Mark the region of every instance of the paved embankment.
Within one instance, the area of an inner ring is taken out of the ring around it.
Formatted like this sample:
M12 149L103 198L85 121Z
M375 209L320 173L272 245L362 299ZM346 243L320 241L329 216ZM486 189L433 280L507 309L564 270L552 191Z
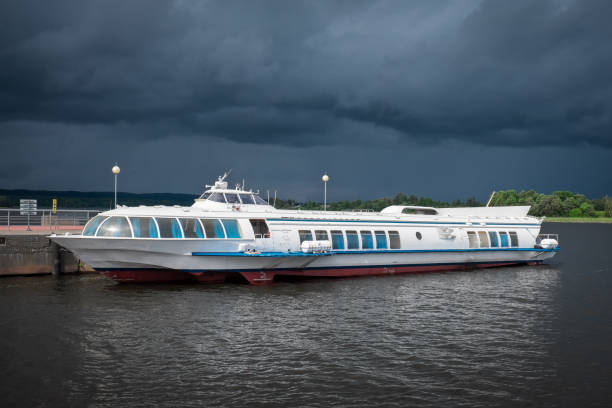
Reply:
M0 231L0 276L73 273L89 271L88 267L80 265L79 260L71 253L55 244L48 238L49 232L37 231Z

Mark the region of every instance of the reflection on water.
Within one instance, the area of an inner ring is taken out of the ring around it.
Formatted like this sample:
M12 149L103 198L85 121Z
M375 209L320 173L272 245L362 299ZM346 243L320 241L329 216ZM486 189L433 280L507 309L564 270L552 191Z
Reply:
M590 395L583 394L585 387L566 387L574 379L566 373L579 355L567 343L567 301L580 292L572 263L561 257L553 265L514 267L460 272L278 283L271 287L240 285L119 285L95 275L60 278L0 279L0 296L3 357L2 405L189 406L405 406L409 405L442 406L556 406L563 402L605 401L606 391L598 388L602 380L590 379ZM592 329L582 326L583 338ZM602 371L607 362L599 358ZM594 262L596 271L603 262Z

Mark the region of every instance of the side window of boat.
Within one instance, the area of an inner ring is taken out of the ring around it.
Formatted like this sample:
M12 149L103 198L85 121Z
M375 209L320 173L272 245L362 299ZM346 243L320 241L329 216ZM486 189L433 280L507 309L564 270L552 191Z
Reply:
M84 227L82 235L85 236L94 236L98 227L102 221L103 221L107 218L103 216L97 216L89 220L89 221L85 227Z
M240 204L240 202L237 194L229 193L225 193L225 195L227 203L233 204L235 203Z
M190 218L181 218L181 223L184 233L185 238L204 238L204 235L202 227L198 219Z
M221 219L222 222L226 232L227 238L241 238L241 235L239 227L237 220L233 219Z
M324 230L317 230L316 229L315 234L316 241L324 241L329 240L328 232Z
M338 230L333 230L331 231L332 241L332 248L335 249L344 249L345 247L343 232Z
M136 238L158 238L159 236L155 222L152 217L130 217L130 221L132 225L134 236Z
M489 235L491 246L492 247L499 247L497 232L493 231L489 231L488 233Z
M469 231L467 232L469 243L469 248L478 248L478 239L475 231Z
M240 194L240 198L243 204L255 204L255 203L252 196L249 194Z
M360 231L362 245L362 249L373 249L373 245L372 232L370 231Z
M514 231L510 231L512 232L509 232L511 247L518 247L518 236L516 232Z
M210 201L225 203L226 202L223 193L221 193L215 192L217 193L212 193L208 199Z
M398 231L389 231L388 234L389 232L390 249L400 249L401 247L400 237Z
M221 223L218 219L201 219L204 226L205 232L207 238L225 238L225 233L223 227Z
M115 216L107 219L103 222L97 232L96 236L113 237L132 237L130 226L126 217Z
M349 249L359 249L359 241L357 231L346 231L347 247Z
M376 243L376 248L379 249L387 249L387 240L385 231L375 231Z
M312 232L309 230L299 230L299 234L300 244L305 241L312 241Z
M499 232L501 247L508 247L508 236L506 232Z
M488 248L489 246L489 242L488 235L486 231L478 231L478 234L480 242L480 247L483 248Z
M160 237L163 238L183 238L181 227L177 219L175 218L156 218L159 227Z

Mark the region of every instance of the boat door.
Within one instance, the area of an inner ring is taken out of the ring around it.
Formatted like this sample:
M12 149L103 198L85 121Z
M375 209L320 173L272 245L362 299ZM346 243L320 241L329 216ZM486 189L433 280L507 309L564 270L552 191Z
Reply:
M274 250L271 235L267 224L264 219L249 219L250 222L253 229L255 240L255 245L257 250L265 252L269 252Z

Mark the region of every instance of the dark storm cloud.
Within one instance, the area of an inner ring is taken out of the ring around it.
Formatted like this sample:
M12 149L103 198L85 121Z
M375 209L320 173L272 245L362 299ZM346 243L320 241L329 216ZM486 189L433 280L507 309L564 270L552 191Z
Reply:
M610 1L530 0L498 1L465 1L457 2L406 1L328 2L191 2L187 1L3 2L0 7L0 120L13 129L20 123L58 123L117 126L121 137L162 138L172 135L221 138L242 143L312 146L323 144L378 143L377 135L392 141L404 139L431 142L452 139L488 145L588 145L612 147L612 87L609 75L612 59L609 42L612 37Z

